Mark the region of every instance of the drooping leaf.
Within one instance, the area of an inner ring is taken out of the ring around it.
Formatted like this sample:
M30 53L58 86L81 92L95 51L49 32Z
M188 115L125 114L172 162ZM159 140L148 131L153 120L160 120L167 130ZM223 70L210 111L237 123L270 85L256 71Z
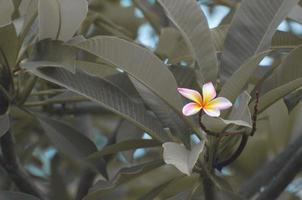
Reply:
M44 131L53 143L59 149L64 153L69 156L73 158L80 159L82 159L98 151L94 143L86 137L81 133L74 129L70 126L60 121L47 117L40 115L36 115Z
M51 38L49 39L57 40L66 41L72 38L78 28L86 16L88 11L88 2L85 0L54 0L50 1L40 0L38 9L39 29L39 39L41 40Z
M150 115L144 107L140 104L134 101L114 86L106 81L95 77L90 76L78 70L75 74L69 72L62 69L56 68L44 68L39 70L31 70L31 72L40 77L47 80L57 84L70 90L74 92L82 95L100 104L107 109L117 114L127 120L135 124L140 127L148 133L155 139L157 139L164 142L167 138L166 134L161 125L154 117Z
M163 157L166 164L171 164L174 166L183 173L189 176L192 174L192 171L198 159L200 154L203 151L204 147L204 142L197 144L192 147L191 151L187 150L184 145L172 142L167 142L163 144L164 151L163 152Z
M143 130L138 127L127 121L123 121L119 126L117 131L116 138L116 143L119 143L126 140L133 139L138 139L142 138L143 134ZM133 159L133 155L136 149L135 149L124 152L122 152L123 155L129 163L132 163Z
M6 112L6 114L0 116L0 138L9 130L10 126L10 123L9 116Z
M224 49L222 55L221 68L222 76L225 80L233 74L246 60L254 55L259 53L268 49L271 43L272 37L278 26L296 4L297 4L298 0L289 0L285 1L281 0L256 0L252 1L248 0L244 0L235 14L225 41Z
M188 46L194 58L197 63L196 70L196 74L200 81L203 83L210 81L216 81L218 70L218 66L217 59L214 47L212 41L211 33L207 22L206 18L197 2L193 0L159 0L158 2L162 5L171 21L173 22L180 31Z
M28 194L19 192L9 191L0 191L0 199L7 200L5 199L10 200L39 200L38 198Z
M86 51L103 59L109 63L123 70L131 76L140 82L157 95L167 103L172 106L175 110L180 111L182 103L180 96L177 92L177 85L175 80L172 74L162 62L148 50L139 46L124 40L118 38L107 36L97 36L75 46ZM154 81L154 77L156 77L156 81Z
M10 0L0 0L0 27L7 24L11 22L11 17L13 13L15 8L14 9L14 5L12 1Z
M156 161L152 161L131 167L123 168L117 172L115 176L109 181L100 181L96 183L90 191L87 196L85 196L84 200L97 200L101 198L105 193L109 192L116 187L142 175L143 175L148 172L162 166L165 163L161 160L154 160Z
M164 126L170 128L171 133L176 136L184 143L186 147L190 148L190 135L192 131L190 130L191 128L186 124L186 120L182 114L176 112L172 109L164 102L158 97L155 95L143 85L141 83L130 77L131 80L133 84L136 88L140 95L144 101L151 109L155 114Z

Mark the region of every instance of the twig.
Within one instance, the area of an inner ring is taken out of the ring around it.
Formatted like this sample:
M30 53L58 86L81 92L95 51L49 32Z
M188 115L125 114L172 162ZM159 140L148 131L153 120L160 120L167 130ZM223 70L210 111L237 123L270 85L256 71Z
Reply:
M1 137L0 142L2 151L3 159L1 163L3 167L7 172L10 178L19 189L21 191L25 193L27 193L37 197L41 199L43 199L41 194L39 190L29 179L29 178L21 168L18 162L14 147L13 137L9 130L5 135Z
M279 173L270 183L263 192L260 193L260 194L256 200L260 200L277 199L277 198L282 192L286 187L295 177L302 169L302 147L300 147L298 151L293 155L287 163L282 169Z
M302 146L302 136L300 136L300 137L296 139L294 143L290 144L284 151L277 156L276 155L275 159L268 163L263 167L243 185L239 191L239 192L243 197L250 198L256 194L263 186L268 184L279 172L287 163L289 158Z
M253 121L252 128L250 135L253 136L256 131L257 127L256 125L257 123L258 107L259 101L259 92L260 91L256 90L256 95L255 93L256 97L256 101L254 107L254 112L252 118L252 123Z

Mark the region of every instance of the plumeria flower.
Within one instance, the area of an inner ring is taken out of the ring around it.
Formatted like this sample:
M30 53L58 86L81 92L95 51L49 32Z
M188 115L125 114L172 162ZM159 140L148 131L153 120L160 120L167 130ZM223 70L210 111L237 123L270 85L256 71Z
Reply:
M195 114L202 110L208 115L212 117L219 117L220 115L220 110L229 109L232 105L232 103L227 99L223 97L219 97L215 98L216 96L216 91L212 83L210 82L205 84L204 84L202 88L202 97L201 95L198 91L190 89L184 88L178 88L178 92L185 97L193 101L195 101L185 105L182 110L183 114L186 116L194 115Z

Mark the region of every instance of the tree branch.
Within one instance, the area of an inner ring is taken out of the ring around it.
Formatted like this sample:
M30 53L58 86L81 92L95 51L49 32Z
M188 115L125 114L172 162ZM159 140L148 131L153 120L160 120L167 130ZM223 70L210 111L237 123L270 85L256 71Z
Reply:
M29 178L21 168L18 162L14 147L13 137L9 130L5 135L1 137L0 141L2 152L3 158L1 164L8 174L10 178L18 188L22 192L30 194L37 197L41 199L43 199L41 194L37 187L31 182Z
M203 184L203 188L204 192L205 200L215 200L216 198L215 191L215 187L212 181L208 176L209 175L205 175L202 180Z
M295 177L302 169L302 147L300 147L298 151L293 155L277 176L273 179L263 192L261 192L257 199L258 200L277 199L277 198L282 192L286 187Z
M302 136L298 138L291 144L281 153L275 157L275 159L268 163L264 166L250 179L244 184L243 185L239 191L239 192L243 197L250 198L256 194L260 189L261 188L269 183L280 171L283 167L287 164L290 157L295 154L302 145Z

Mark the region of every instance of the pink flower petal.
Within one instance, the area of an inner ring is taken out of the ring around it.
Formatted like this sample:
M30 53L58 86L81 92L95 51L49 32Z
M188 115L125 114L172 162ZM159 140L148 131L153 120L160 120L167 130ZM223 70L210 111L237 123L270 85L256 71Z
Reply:
M206 108L215 109L222 110L230 108L232 105L232 103L227 99L223 97L220 97L216 98L211 101L207 104Z
M184 106L182 110L183 114L186 116L188 116L193 115L197 113L201 110L201 106L199 104L195 103L191 102L193 103L189 103Z
M198 91L185 88L179 88L177 89L180 94L189 99L201 105L202 103L202 98L199 92Z
M204 112L208 115L212 117L219 117L220 115L220 110L219 109L209 108L203 108Z
M204 84L202 89L203 99L204 103L206 104L216 97L216 91L213 84L211 83L213 82L209 82L209 83Z

